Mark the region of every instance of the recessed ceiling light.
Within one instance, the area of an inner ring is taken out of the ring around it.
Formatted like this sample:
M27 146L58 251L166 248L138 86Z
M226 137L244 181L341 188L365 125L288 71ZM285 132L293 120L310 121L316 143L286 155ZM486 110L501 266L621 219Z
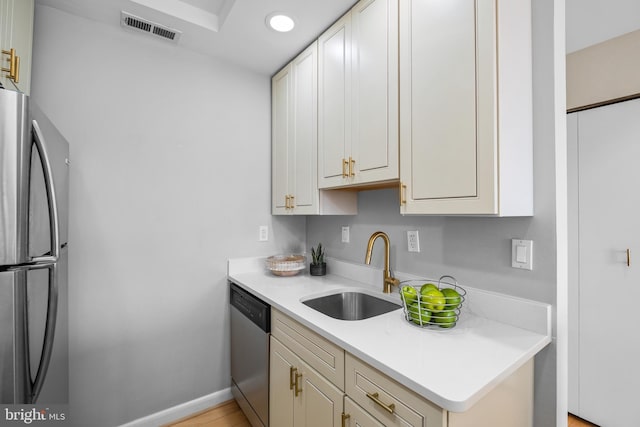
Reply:
M290 17L282 13L276 12L267 16L266 23L269 28L279 32L287 32L292 30L295 25L294 20Z

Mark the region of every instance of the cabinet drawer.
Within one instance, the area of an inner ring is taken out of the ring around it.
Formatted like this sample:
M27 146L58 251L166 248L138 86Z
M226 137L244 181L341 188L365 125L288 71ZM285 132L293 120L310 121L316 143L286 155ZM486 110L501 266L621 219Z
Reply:
M447 411L429 402L385 375L351 355L347 353L345 358L346 368L345 390L347 395L386 426L447 427Z
M272 308L272 314L271 333L295 353L309 365L325 377L341 390L344 390L344 383L345 361L344 350L285 315Z

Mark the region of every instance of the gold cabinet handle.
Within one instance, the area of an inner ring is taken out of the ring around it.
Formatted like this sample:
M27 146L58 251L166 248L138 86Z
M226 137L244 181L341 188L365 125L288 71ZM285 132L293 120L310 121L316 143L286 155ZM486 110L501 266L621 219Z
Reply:
M395 409L395 405L396 404L392 403L388 405L382 402L379 398L379 394L380 393L376 392L372 394L367 392L366 396L384 409L391 414L393 414Z
M289 209L289 197L287 194L285 197L285 209Z
M342 176L343 178L347 178L349 175L347 170L349 166L349 162L348 160L343 158L342 161Z
M290 206L289 204L290 209L294 209L295 207L295 202L294 204L295 197L292 195L289 196Z
M400 205L406 205L406 190L407 186L401 183L400 182L399 195L400 201Z
M631 252L629 248L627 250L626 248L627 265L629 267L630 267L631 259Z
M294 393L295 391L295 397L297 397L303 391L302 388L299 388L299 379L301 379L303 375L296 372L295 375L295 388Z
M6 60L9 62L9 68L1 67L0 71L7 72L10 79L17 83L19 82L19 57L16 55L14 47L9 50L2 50L2 55L7 55L10 57Z
M349 173L349 177L354 177L355 175L355 160L350 157L349 158L349 169L348 167Z
M15 83L19 83L20 60L20 58L19 56L15 56L14 62L14 74L12 78Z
M297 368L290 366L290 390L293 390L295 385L295 376L297 372Z
M350 418L350 414L346 414L345 412L342 412L341 417L341 427L346 427L346 420Z

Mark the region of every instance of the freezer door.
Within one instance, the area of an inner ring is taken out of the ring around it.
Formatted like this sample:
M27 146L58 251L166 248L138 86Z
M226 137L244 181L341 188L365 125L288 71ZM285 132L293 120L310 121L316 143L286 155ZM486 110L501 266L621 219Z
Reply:
M28 98L23 94L14 91L0 90L0 266L20 264L28 261L28 236L29 168L32 141L28 116Z
M27 272L23 271L0 273L0 404L25 403L29 402L31 391L27 353L28 338L27 325L27 298L26 294Z
M63 269L62 274L66 278L66 249L60 259L62 263L40 268L0 272L0 404L16 404L35 403L44 385L50 363L65 377L55 379L49 386L48 403L66 403L68 394L68 370L66 301L63 305L64 311L57 310L59 292L57 275L59 267ZM54 335L61 335L58 339L54 341ZM60 325L65 329L60 332Z

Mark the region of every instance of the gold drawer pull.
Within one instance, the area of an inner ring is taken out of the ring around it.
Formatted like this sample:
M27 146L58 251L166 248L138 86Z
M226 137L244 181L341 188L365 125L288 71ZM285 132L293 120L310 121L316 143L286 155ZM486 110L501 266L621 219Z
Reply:
M345 412L342 412L341 417L341 427L346 427L346 420L350 418L350 414L346 414Z
M348 160L343 158L342 161L342 177L345 178L349 176L348 170L349 166L349 162Z
M354 168L355 170L355 160L350 157L349 158L349 177L354 177L355 175Z
M295 197L292 195L290 195L289 198L290 203L289 206L290 209L294 209L295 208L295 204L294 203Z
M297 370L298 369L292 366L290 368L290 390L293 390L295 385L295 380L294 380Z
M295 397L297 397L303 391L302 388L299 388L299 379L301 379L303 375L301 374L296 373L295 376Z
M379 398L379 394L380 393L376 392L372 394L367 392L366 396L384 409L391 414L393 414L395 409L395 405L396 404L392 403L388 405L382 402Z

